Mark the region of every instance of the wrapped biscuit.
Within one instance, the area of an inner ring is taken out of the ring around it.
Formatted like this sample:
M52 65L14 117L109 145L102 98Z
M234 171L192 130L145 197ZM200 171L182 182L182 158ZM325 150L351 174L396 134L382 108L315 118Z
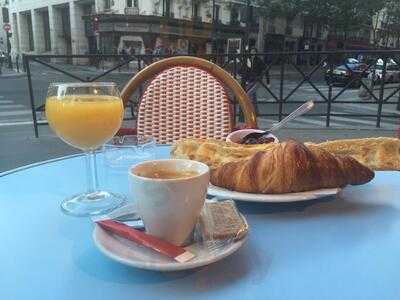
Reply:
M199 229L203 242L207 243L215 241L225 241L227 242L240 240L242 238L248 233L248 226L237 209L233 200L225 200L223 201L207 201L204 206L199 219Z

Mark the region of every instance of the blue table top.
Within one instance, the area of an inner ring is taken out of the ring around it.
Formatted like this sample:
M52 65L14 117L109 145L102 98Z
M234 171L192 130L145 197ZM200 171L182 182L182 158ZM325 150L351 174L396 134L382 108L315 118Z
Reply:
M147 299L366 299L400 299L400 181L400 172L377 172L374 180L366 185L346 188L339 197L295 203L271 204L239 203L239 209L247 217L251 230L247 244L233 255L215 264L194 270L171 273L161 273L130 268L113 261L101 254L94 245L91 236L94 225L86 218L75 218L64 215L60 210L59 205L62 199L84 189L85 179L83 156L76 156L19 169L2 175L0 182L0 299ZM168 157L169 147L157 147L157 158Z

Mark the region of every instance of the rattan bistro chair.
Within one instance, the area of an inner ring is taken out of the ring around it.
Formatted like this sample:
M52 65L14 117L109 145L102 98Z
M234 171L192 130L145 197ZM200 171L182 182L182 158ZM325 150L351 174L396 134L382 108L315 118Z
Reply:
M220 67L206 60L195 57L185 56L177 56L158 61L150 65L139 72L126 84L121 93L122 98L125 104L138 87L151 78L140 99L137 116L137 133L154 136L157 142L163 144L171 143L181 138L224 138L234 130L234 115L231 102L229 101L225 87L227 87L232 91L243 111L246 128L257 128L256 115L248 96L236 80ZM120 133L127 133L121 129Z

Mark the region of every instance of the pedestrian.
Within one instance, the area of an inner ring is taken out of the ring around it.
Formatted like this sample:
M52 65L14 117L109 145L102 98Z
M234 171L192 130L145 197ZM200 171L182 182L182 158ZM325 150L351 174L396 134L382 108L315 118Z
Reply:
M128 60L129 56L128 49L127 50L124 46L121 50L121 54L124 61L125 59L125 61Z
M260 82L263 78L263 73L265 68L265 64L263 62L257 54L257 49L253 47L250 51L250 55L246 58L246 63L248 71L246 78L246 88L248 92L249 96L253 103L255 111L258 115L258 107L257 90ZM268 85L269 83L269 75L267 78Z
M96 62L95 64L97 69L101 68L100 67L100 64L102 59L101 54L102 56L102 51L99 47L96 51Z
M0 51L0 74L2 74L2 70L3 64L5 60L5 56L3 51Z

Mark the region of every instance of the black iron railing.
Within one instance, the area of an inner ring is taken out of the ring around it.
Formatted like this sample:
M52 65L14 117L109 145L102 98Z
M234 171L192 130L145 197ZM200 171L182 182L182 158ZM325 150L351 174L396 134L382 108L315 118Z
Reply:
M314 102L324 104L324 110L316 113L311 113L307 116L325 117L325 126L330 127L332 117L360 118L361 117L376 118L376 127L380 127L382 118L399 118L399 114L393 114L383 113L383 106L395 103L400 110L400 70L390 71L395 78L388 77L388 66L400 66L400 50L364 50L366 51L280 52L273 52L257 54L230 54L208 55L201 56L226 69L233 77L239 81L246 91L252 91L255 87L267 96L268 100L253 99L259 117L276 117L280 120L287 115L284 110L286 105L303 103L314 97L319 98ZM104 78L109 74L119 72L131 64L135 65L129 68L132 77L145 66L167 56L141 55L124 56L120 55L23 55L23 62L27 75L29 93L35 136L38 137L38 128L37 111L43 111L44 107L36 103L33 87L31 65L35 62L77 81L90 82ZM65 69L67 65L53 62L63 60L70 63L80 59L86 59L99 73L94 75L87 76ZM332 111L332 105L342 104L378 105L375 113L339 113ZM365 101L357 97L353 99L341 100L341 96L348 90L355 86L362 88ZM300 97L296 94L303 85L309 85L314 94L305 98ZM143 92L142 86L137 94L129 103L133 116L139 95ZM363 62L356 67L349 58L362 57ZM275 106L275 112L263 109L266 105ZM240 113L233 99L238 118L240 118ZM295 77L288 86L288 81L290 77ZM335 86L341 82L340 88Z

